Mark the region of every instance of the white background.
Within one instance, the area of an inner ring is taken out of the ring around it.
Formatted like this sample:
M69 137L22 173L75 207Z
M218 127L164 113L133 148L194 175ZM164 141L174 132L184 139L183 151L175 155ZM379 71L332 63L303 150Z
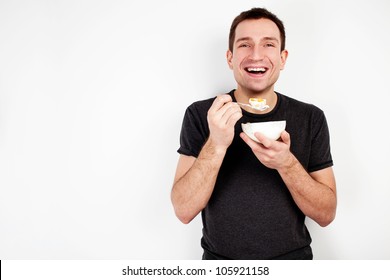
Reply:
M185 108L194 101L225 93L236 86L225 60L228 32L232 19L242 11L256 6L267 7L285 22L289 57L276 89L284 94L316 105L325 111L331 132L332 150L338 187L338 210L336 220L324 229L308 219L316 259L390 259L390 189L389 176L390 136L384 127L390 116L389 104L390 22L390 2L385 0L355 1L295 1L158 1L80 0L60 1L8 1L0 0L0 259L200 259L202 251L200 247L201 227L200 216L188 225L182 225L174 215L170 201L170 190L178 157L179 133Z

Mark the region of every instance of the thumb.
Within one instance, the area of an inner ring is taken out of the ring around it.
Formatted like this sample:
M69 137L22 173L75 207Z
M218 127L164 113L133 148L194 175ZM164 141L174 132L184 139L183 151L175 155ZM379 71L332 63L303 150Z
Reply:
M284 131L281 134L281 138L282 142L288 145L289 147L290 145L290 140L291 142L290 135L288 132Z

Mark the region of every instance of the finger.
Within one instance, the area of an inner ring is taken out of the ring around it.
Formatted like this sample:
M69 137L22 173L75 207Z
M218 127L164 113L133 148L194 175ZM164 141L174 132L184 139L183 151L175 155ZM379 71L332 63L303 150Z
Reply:
M284 131L281 134L281 138L282 142L288 145L289 147L291 142L290 134L288 132Z
M232 102L232 99L230 95L226 94L222 95L220 95L216 97L216 98L213 102L211 108L210 106L209 112L214 113L215 113L221 109L226 103L231 102Z
M224 113L221 118L221 121L224 123L228 125L233 125L240 119L242 115L242 111L241 108L235 103L231 102L229 103L224 105L224 107L219 111L224 111Z
M270 148L272 144L272 140L268 138L259 132L255 132L255 136L264 147L269 148Z
M237 110L229 117L229 118L227 122L227 125L230 126L234 126L241 117L243 116L242 113L241 109Z
M242 133L241 131L240 136L249 147L253 150L259 151L264 147L261 147L261 145L253 140L243 132Z
M208 113L219 122L226 124L228 118L227 116L225 120L222 120L223 117L231 106L232 106L233 102L231 101L231 97L228 95L221 95L216 98L213 103Z

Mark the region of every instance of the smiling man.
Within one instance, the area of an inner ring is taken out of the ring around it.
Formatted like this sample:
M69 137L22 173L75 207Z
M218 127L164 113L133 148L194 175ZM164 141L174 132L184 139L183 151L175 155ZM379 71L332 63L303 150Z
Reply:
M323 111L313 105L304 103L274 91L274 86L286 63L288 53L285 47L285 32L283 24L274 14L263 8L254 8L242 13L233 20L229 36L229 49L227 53L227 61L237 83L237 88L226 94L194 103L188 107L184 117L180 139L179 159L172 189L171 197L176 215L184 223L188 223L201 212L203 227L203 236L200 244L204 250L203 259L312 259L311 238L305 224L305 218L309 217L322 226L326 226L333 221L336 211L336 185L332 169L333 163L330 151L330 143L328 127ZM286 130L276 142L259 133L254 134L260 143L252 140L241 131L241 123L255 122L278 121L286 120ZM237 103L247 103L250 98L266 99L268 107L263 111L253 111L245 107L241 108Z

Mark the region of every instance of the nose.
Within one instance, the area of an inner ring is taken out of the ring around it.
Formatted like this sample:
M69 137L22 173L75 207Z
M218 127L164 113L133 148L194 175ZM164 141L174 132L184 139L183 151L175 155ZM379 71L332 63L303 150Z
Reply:
M250 55L251 59L256 60L260 60L260 61L264 59L264 53L260 45L256 45L251 49L252 51Z

